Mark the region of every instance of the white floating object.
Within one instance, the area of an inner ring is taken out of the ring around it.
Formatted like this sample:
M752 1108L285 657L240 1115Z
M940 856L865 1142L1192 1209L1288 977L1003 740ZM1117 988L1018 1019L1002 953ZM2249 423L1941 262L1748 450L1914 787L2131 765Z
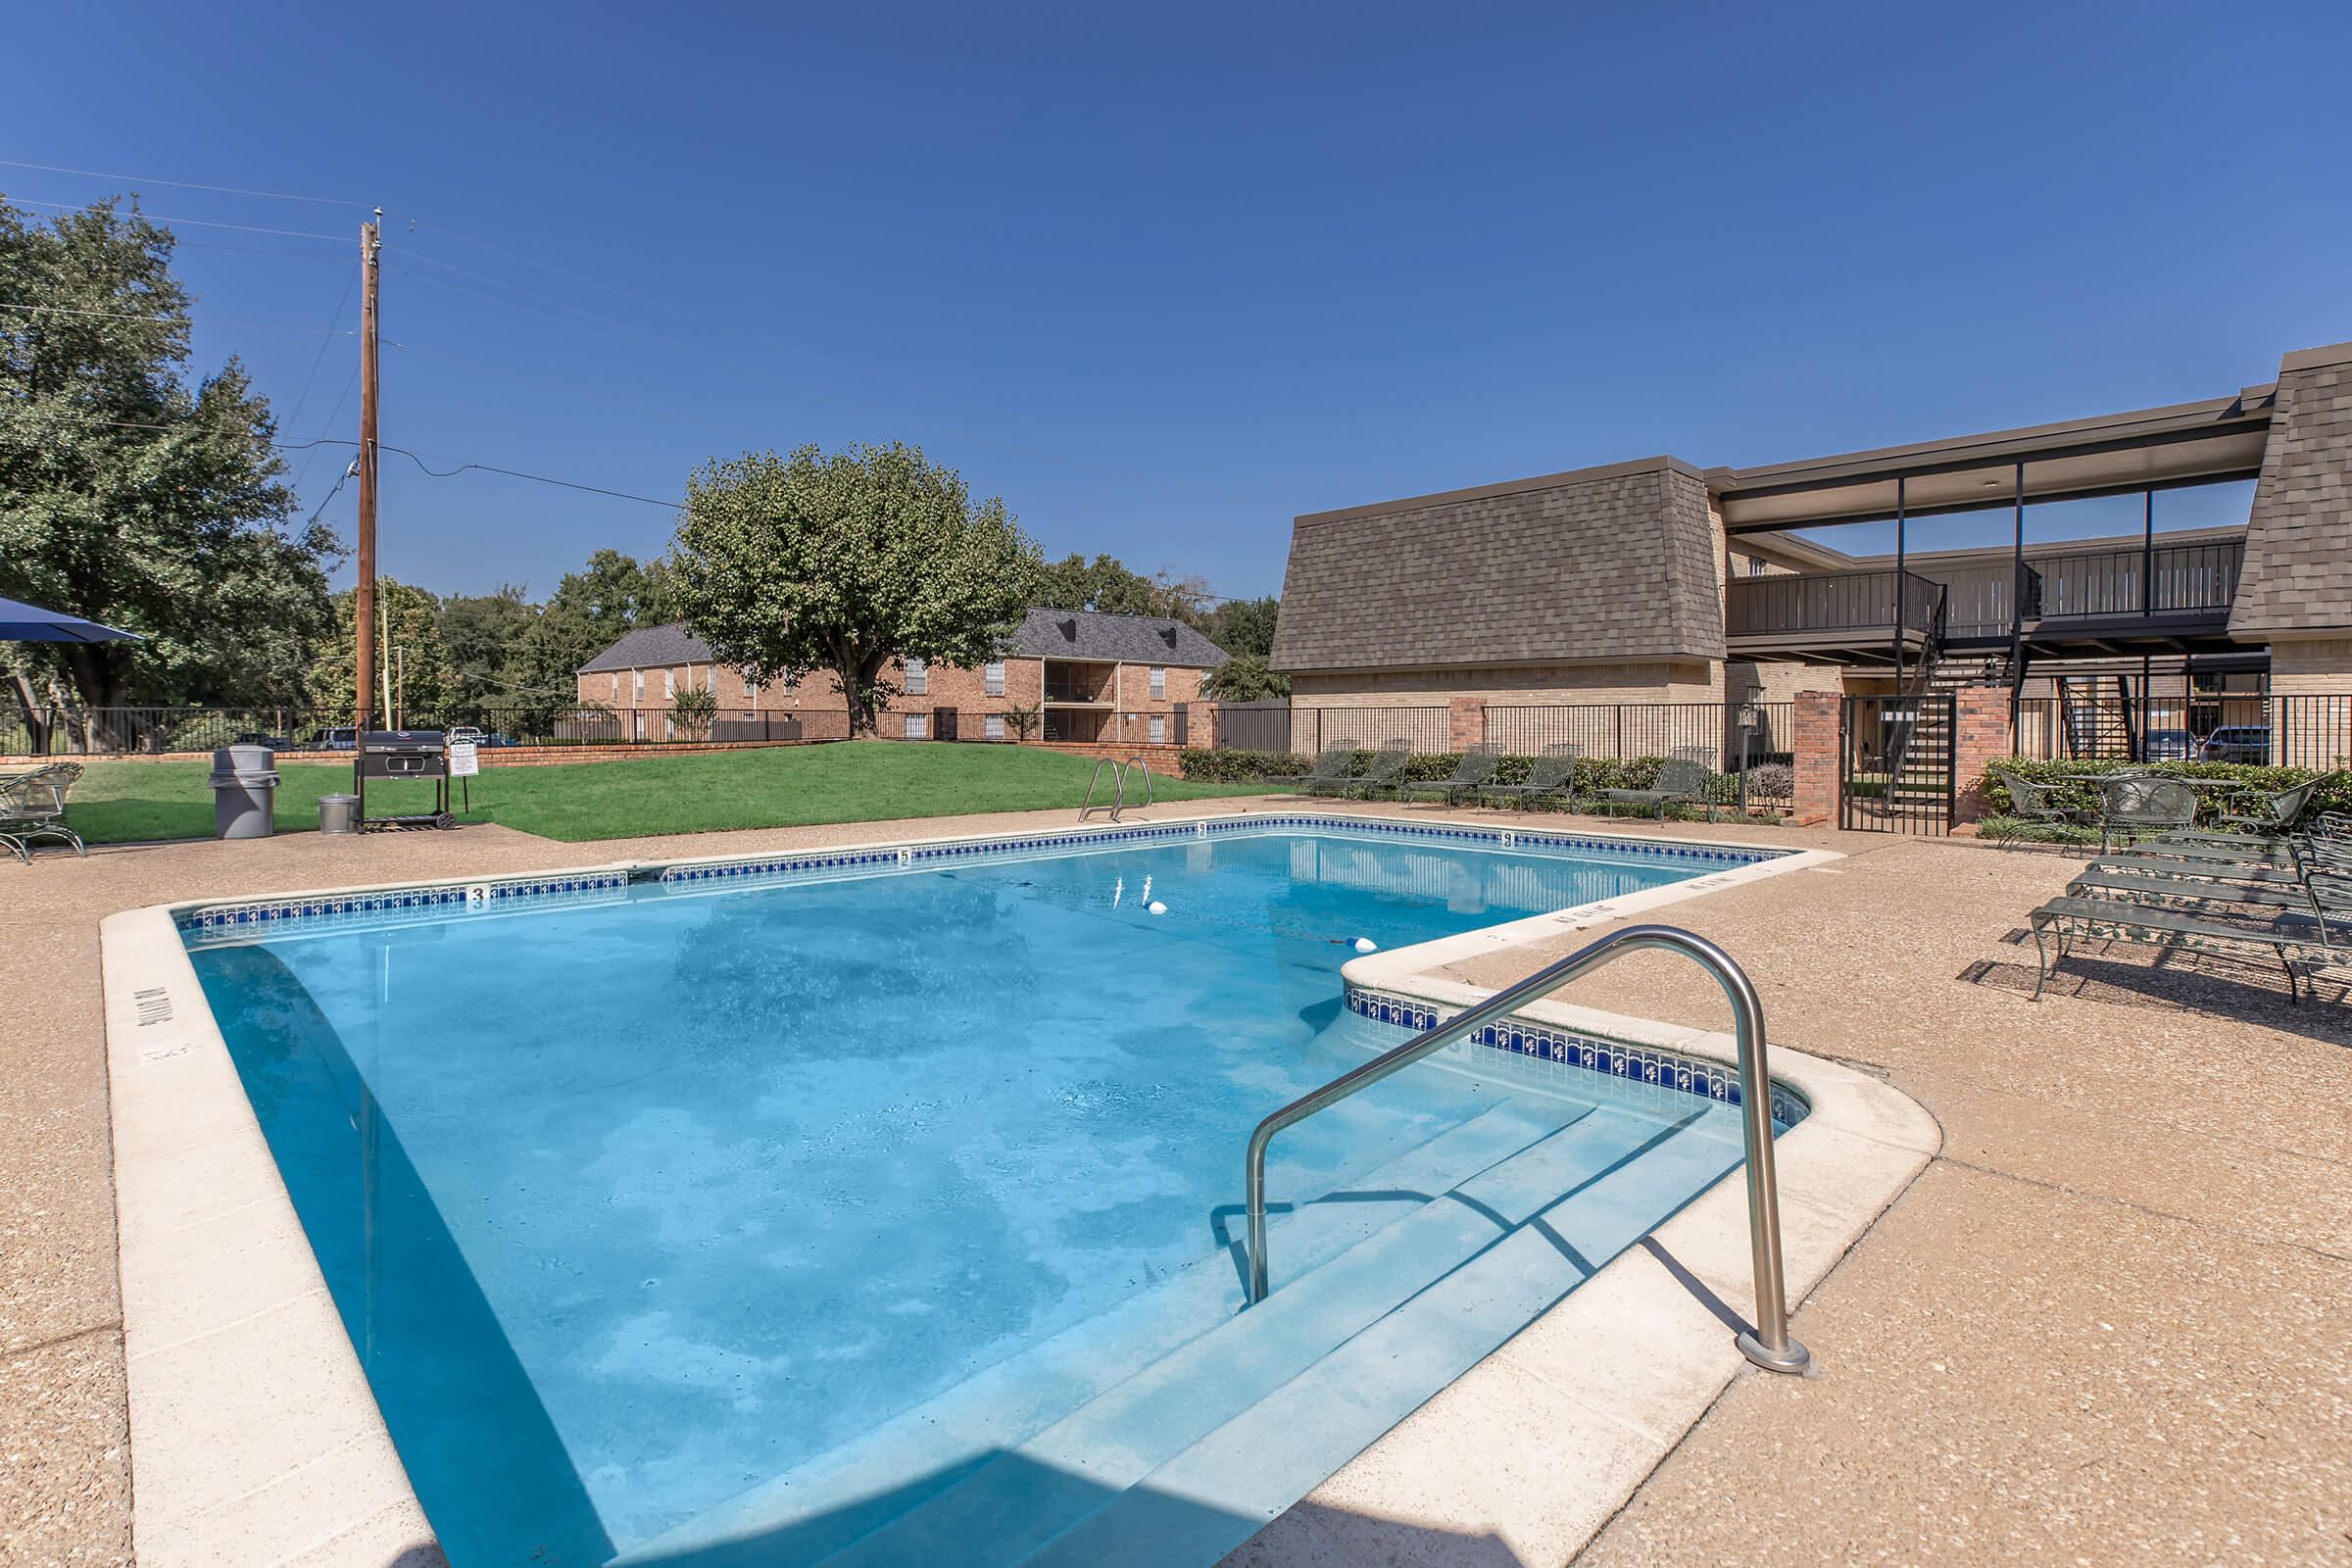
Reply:
M1366 937L1357 937L1352 944L1354 951L1360 954L1369 954L1377 951L1378 944Z
M1152 901L1147 906L1150 913L1153 915L1161 915L1167 913L1167 906L1164 902Z

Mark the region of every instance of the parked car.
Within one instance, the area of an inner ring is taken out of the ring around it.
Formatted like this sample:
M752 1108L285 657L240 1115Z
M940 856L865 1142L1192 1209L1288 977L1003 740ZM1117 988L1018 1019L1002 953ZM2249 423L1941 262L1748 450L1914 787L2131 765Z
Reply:
M2271 755L2270 729L2268 725L2217 726L2202 743L2201 756L2208 761L2237 762L2267 764Z
M494 743L479 727L470 725L460 725L449 728L445 733L446 745L472 745L477 747Z
M2142 739L2140 760L2147 762L2192 760L2199 756L2199 744L2187 729L2168 728L2147 731Z
M322 751L352 752L357 751L356 730L349 726L325 728L310 745L309 749Z

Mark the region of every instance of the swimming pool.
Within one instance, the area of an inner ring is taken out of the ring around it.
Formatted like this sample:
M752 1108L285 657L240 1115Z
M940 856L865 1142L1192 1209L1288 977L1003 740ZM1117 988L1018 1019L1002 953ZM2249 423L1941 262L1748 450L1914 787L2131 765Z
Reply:
M1760 855L1297 819L674 867L662 881L595 876L182 916L196 971L411 1477L454 1562L1019 1561L1040 1550L1083 1562L1114 1540L1216 1555L1280 1507L1738 1161L1738 1118L1722 1100L1478 1047L1422 1064L1278 1142L1269 1186L1281 1201L1274 1298L1244 1316L1231 1246L1242 1142L1260 1115L1406 1035L1346 1010L1340 969L1361 939L1386 949L1690 879ZM1346 1365L1367 1358L1242 1489L1160 1486Z

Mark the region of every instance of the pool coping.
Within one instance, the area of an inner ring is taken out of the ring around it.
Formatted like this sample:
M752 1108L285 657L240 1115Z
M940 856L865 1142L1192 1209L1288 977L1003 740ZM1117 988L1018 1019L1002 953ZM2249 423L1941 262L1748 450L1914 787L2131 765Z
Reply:
M1285 808L1023 832L933 835L793 852L615 861L558 872L438 878L276 895L265 900L194 900L122 911L101 922L102 969L132 1460L133 1546L142 1564L354 1560L424 1568L443 1560L193 969L180 921L193 910L265 906L277 908L392 894L391 907L438 914L490 907L492 888L567 883L600 892L667 871L957 846L999 850L1025 841L1154 842L1276 816L1379 833L1436 830L1459 838L1586 842L1648 850L1763 852L1772 858L1620 898L1354 959L1342 971L1351 996L1372 986L1446 1006L1485 994L1423 972L1468 939L1500 933L1459 955L1539 939L1842 857L1767 844L1514 828L1449 816L1376 818ZM1729 1059L1728 1039L1547 1004L1523 1010L1530 1019L1702 1059ZM1776 1144L1785 1151L1815 1122L1821 1135L1842 1134L1856 1113L1836 1065L1787 1053L1774 1059L1774 1075L1805 1100L1812 1114ZM1323 1484L1314 1502L1487 1369L1483 1362ZM1636 1248L1521 1334L1523 1340L1617 1273ZM1721 1182L1659 1232L1660 1239L1719 1199ZM1791 1299L1819 1277L1791 1255ZM905 856L909 869L938 863L939 855ZM1744 1270L1743 1219L1736 1261Z

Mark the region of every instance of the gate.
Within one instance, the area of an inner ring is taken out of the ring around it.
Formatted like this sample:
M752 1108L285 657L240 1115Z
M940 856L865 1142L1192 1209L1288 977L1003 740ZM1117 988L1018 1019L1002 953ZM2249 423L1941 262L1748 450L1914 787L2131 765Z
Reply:
M1938 835L1950 831L1956 785L1955 695L1947 691L1927 691L1911 695L1847 697L1843 702L1840 727L1839 826L1846 829Z
M952 742L958 740L958 710L951 706L934 709L932 732L934 740Z

